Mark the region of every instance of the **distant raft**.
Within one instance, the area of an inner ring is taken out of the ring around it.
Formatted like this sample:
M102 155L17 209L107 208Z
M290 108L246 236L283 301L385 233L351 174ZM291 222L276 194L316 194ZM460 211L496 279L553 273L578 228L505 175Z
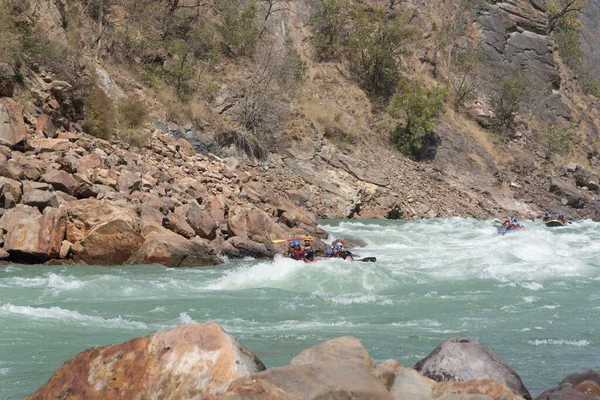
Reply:
M560 220L556 219L549 219L542 222L544 223L546 227L562 227L566 226L564 222Z
M502 236L509 233L515 233L517 232L526 230L525 226L518 229L506 229L503 227L498 227L497 230L498 235L500 235Z

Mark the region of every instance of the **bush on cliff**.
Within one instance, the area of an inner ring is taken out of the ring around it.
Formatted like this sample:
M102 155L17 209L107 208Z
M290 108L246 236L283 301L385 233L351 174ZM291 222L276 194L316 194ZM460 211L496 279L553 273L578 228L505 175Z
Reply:
M415 158L421 147L422 139L424 135L431 133L435 123L435 119L442 112L444 105L445 90L439 87L434 87L428 90L419 79L403 79L400 82L396 93L392 99L388 111L393 117L405 119L405 123L398 125L392 135L391 140L397 149L410 158Z
M99 138L107 140L111 138L117 125L117 114L114 106L111 100L101 88L96 86L91 91L89 95L85 98L86 114L86 120L84 128L88 133Z
M508 134L514 130L515 119L521 107L525 104L526 100L530 95L530 87L526 75L516 69L513 73L501 80L496 89L491 100L491 106L493 114L492 123L492 127L495 132L501 134Z

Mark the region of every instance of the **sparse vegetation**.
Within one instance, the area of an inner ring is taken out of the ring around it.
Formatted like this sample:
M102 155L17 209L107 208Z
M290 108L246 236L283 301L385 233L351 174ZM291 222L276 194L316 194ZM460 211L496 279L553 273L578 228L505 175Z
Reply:
M248 56L252 55L258 41L259 36L261 32L261 28L258 22L258 8L255 2L249 2L241 10L238 2L235 0L227 0L223 2L223 21L220 29L224 44L227 50L234 56Z
M147 109L145 105L141 100L129 99L119 104L117 108L119 120L119 126L123 128L132 129L141 127L146 120L148 115Z
M404 119L405 123L397 126L391 137L392 143L404 154L413 158L421 147L421 140L423 136L431 132L434 126L435 119L442 112L444 104L445 90L438 87L427 89L419 79L402 79L398 85L398 90L392 99L388 109L391 115L395 117Z
M480 49L474 48L461 53L456 56L456 60L453 64L449 76L449 81L452 94L452 100L455 110L458 111L464 104L472 99L479 89L478 70L481 66L481 62L483 55Z
M530 88L526 75L516 69L512 74L503 79L498 86L491 101L491 105L493 113L492 126L495 132L501 134L508 134L514 130L515 118L521 107L530 94Z
M344 30L348 21L348 16L349 4L344 0L329 0L324 2L321 10L315 15L311 19L309 23L314 35L314 46L316 58L321 61L328 61L336 59L343 40Z
M577 76L580 88L585 93L600 97L600 83L594 78L584 60L584 52L582 41L583 23L578 19L588 2L587 0L550 0L548 3L548 13L549 19L548 30L553 36L560 56L563 61Z
M547 130L547 141L548 149L551 154L558 154L564 156L568 155L570 153L572 146L572 140L575 127L569 127L554 125L550 125Z
M90 94L85 98L86 112L86 122L84 128L91 135L107 140L111 138L117 126L117 113L111 100L101 88L96 86L92 90Z

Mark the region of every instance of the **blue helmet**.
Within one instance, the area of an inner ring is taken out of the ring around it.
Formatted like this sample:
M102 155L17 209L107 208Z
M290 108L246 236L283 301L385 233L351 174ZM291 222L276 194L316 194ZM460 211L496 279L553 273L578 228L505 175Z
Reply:
M339 250L341 247L340 246L336 244L336 245L333 246L334 251L335 250Z
M299 241L295 240L293 241L292 241L290 245L291 245L291 247L299 246L300 245Z
M327 255L331 255L332 253L332 249L327 249L326 252Z

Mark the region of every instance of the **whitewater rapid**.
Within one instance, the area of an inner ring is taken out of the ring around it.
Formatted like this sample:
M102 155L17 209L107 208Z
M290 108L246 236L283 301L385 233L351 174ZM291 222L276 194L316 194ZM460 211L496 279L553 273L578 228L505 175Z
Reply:
M443 341L454 336L473 336L493 349L514 368L534 395L558 383L566 374L587 368L597 369L600 362L600 261L600 224L584 221L553 229L526 220L527 231L498 237L493 221L448 219L410 222L380 221L367 222L325 221L322 226L331 234L328 240L349 238L365 240L367 247L352 250L361 257L377 257L377 263L330 260L307 264L280 257L269 261L244 260L209 269L169 269L159 266L97 267L82 266L54 267L13 265L0 269L0 398L23 398L45 382L63 362L89 347L121 342L182 323L211 320L220 324L270 366L282 365L307 347L338 336L352 335L361 339L376 362L393 358L410 367Z

